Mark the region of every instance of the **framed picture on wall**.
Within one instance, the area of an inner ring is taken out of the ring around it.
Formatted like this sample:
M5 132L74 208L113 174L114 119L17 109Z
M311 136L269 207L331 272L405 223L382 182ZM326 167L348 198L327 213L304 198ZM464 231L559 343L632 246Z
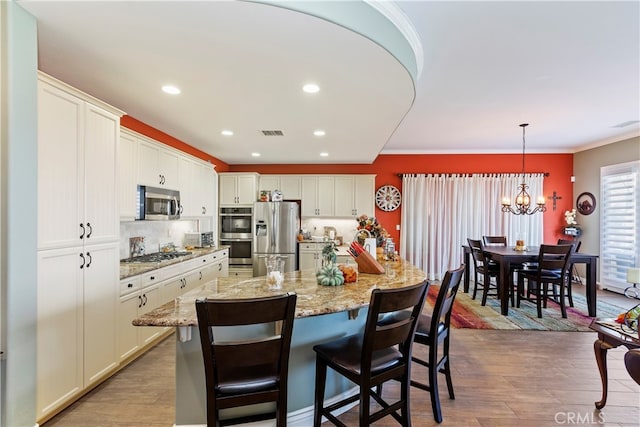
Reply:
M592 193L588 192L583 192L577 197L576 202L576 208L579 213L583 215L589 215L594 212L596 205L596 200Z

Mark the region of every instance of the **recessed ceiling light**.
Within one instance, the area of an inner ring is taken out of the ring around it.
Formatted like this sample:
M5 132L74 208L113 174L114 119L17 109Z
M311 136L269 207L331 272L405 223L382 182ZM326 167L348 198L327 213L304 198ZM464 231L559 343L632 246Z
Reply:
M168 94L176 95L181 93L181 90L178 88L174 86L170 85L166 85L162 86L162 91Z
M303 87L303 91L307 93L315 93L319 92L320 89L318 85L313 83L308 83L310 84L305 84Z
M254 152L250 154L254 157L260 157L261 155L261 154L257 152Z
M225 136L233 136L234 134L234 132L230 130L225 130L221 131L221 134Z
M320 155L322 157L328 157L329 155L329 153L327 152L321 152Z
M316 130L312 133L316 136L325 136L326 132L323 130Z

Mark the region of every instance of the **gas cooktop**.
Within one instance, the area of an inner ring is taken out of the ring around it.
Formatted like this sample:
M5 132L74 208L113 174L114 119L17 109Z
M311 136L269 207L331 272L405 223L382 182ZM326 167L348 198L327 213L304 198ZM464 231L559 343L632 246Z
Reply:
M160 262L174 259L182 257L187 255L191 255L193 252L181 251L174 251L172 252L159 252L142 255L121 260L122 263L156 263Z

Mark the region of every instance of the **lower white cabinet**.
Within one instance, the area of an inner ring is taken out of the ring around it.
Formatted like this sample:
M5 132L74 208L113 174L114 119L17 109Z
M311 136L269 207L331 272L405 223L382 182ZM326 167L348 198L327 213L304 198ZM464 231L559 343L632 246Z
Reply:
M310 269L316 269L320 268L322 260L322 255L321 255L324 244L310 243L299 243L299 270Z
M120 280L120 291L118 323L118 357L120 362L125 361L140 350L160 337L168 328L163 327L133 326L132 320L170 301L215 277L228 276L228 250L224 249L180 264L176 264L140 275Z
M37 398L36 406L38 419L46 417L79 395L85 389L111 373L118 366L117 347L117 315L119 243L82 246L38 252L37 331Z

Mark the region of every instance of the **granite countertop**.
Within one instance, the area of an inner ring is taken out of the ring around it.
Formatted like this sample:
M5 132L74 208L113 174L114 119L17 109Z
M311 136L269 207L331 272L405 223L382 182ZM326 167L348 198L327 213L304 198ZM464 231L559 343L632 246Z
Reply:
M169 260L165 260L160 262L134 263L120 263L120 280L130 277L138 275L161 268L191 260L203 256L227 249L230 247L226 245L221 245L220 247L214 248L195 248L188 251L192 254Z
M380 261L386 270L386 274L371 274L359 273L357 282L338 286L322 286L317 284L314 270L305 270L286 273L281 289L270 291L264 276L245 280L235 277L218 278L190 291L173 301L163 305L132 321L134 326L197 326L195 299L208 297L223 299L259 297L290 292L297 292L296 317L308 317L358 309L369 304L372 290L377 288L384 289L399 288L417 284L427 279L425 273L408 262L402 260L394 262Z

